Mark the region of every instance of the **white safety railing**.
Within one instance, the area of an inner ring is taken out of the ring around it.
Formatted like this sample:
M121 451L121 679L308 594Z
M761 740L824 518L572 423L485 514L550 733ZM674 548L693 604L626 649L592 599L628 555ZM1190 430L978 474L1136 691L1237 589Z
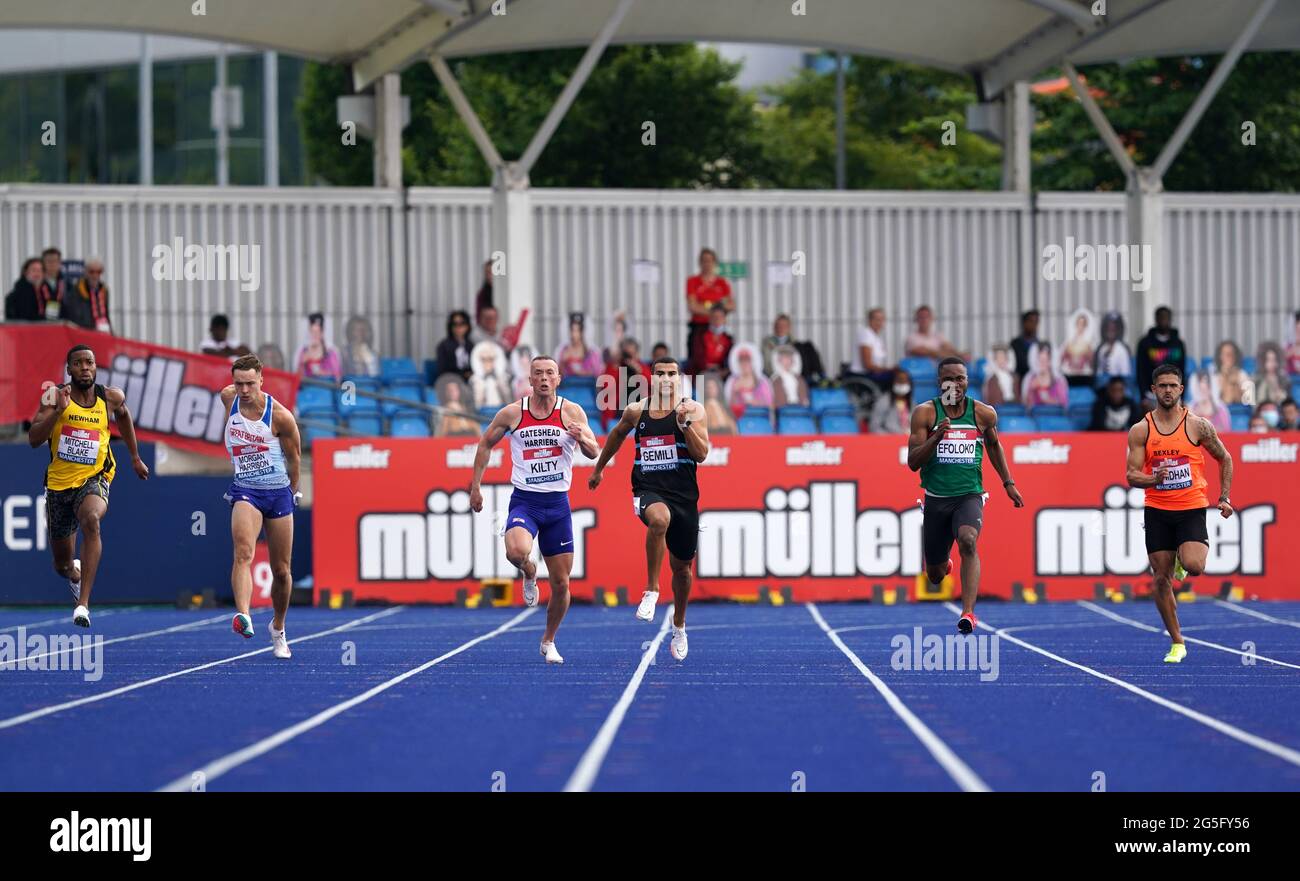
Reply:
M531 196L536 215L537 341L548 352L560 342L569 311L587 312L590 342L604 344L611 315L623 308L645 350L661 339L682 355L686 317L684 285L702 245L715 248L723 261L747 264L747 277L733 283L739 307L731 327L738 338L759 340L779 311L792 313L797 335L815 340L831 370L850 357L856 330L868 306L881 305L888 313L887 343L899 355L915 304L930 303L943 333L977 355L1018 332L1017 313L1033 304L1043 310L1048 337L1062 339L1066 315L1078 306L1128 313L1128 282L1044 281L1040 254L1048 243L1123 244L1126 240L1122 194L947 192L535 190ZM52 243L72 258L103 256L118 332L183 349L197 349L213 312L229 314L234 335L253 347L273 341L291 358L301 340L306 314L318 310L330 317L335 345L352 314L370 317L382 353L431 358L451 308L471 308L489 250L491 197L484 189L413 189L406 192L369 189L0 186L0 281L8 289L24 260ZM1193 354L1206 355L1221 338L1234 338L1250 351L1262 340L1284 338L1290 312L1300 306L1300 195L1168 194L1166 198L1167 297ZM182 245L259 247L260 288L246 292L236 279L155 279L155 247ZM658 264L657 282L636 282L631 269L637 259ZM770 264L801 261L803 272L783 284Z

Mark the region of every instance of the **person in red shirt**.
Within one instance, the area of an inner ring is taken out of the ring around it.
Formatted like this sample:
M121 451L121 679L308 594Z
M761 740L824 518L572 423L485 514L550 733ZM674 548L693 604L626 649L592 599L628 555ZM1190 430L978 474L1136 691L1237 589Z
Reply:
M696 335L695 344L690 354L689 365L689 372L694 375L716 369L725 376L728 371L728 360L734 340L725 327L727 312L721 304L714 306L710 313L710 320L702 332Z
M648 395L651 379L650 369L640 358L639 342L631 337L623 337L617 360L607 360L605 370L597 379L597 403L603 425L616 418L631 404L636 403Z
M715 305L721 305L728 314L736 308L729 282L717 274L718 262L716 253L710 248L703 248L698 256L700 274L688 278L686 285L687 302L690 318L686 352L694 353L697 336L705 331L710 321L710 312Z

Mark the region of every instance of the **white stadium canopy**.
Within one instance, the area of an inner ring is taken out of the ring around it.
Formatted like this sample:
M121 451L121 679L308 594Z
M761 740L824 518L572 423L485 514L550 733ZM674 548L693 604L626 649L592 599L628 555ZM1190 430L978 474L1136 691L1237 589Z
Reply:
M1300 0L407 0L66 0L0 0L0 28L78 28L165 34L253 46L322 61L350 65L357 90L375 86L376 183L400 189L401 108L397 73L416 61L428 60L494 173L493 249L510 253L514 265L532 266L533 238L527 176L607 44L726 42L809 46L867 56L895 58L971 75L999 130L1020 189L1028 190L1028 137L1031 124L1025 81L1054 66L1063 67L1103 141L1129 178L1129 242L1150 244L1158 256L1163 235L1162 177L1242 52L1300 49ZM1216 71L1153 166L1137 168L1074 70L1078 64L1189 54L1225 54ZM559 47L586 47L587 52L519 161L503 160L458 86L445 59ZM503 278L507 301L513 310L533 305L532 279L527 271ZM1132 303L1139 328L1163 292L1159 279Z

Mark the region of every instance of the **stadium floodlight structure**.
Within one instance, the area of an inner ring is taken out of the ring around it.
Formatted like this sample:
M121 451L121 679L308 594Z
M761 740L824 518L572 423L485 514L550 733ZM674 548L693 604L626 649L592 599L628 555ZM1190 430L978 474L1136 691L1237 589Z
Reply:
M535 305L532 272L534 235L527 176L607 45L709 41L810 46L859 55L892 58L971 75L981 102L1008 102L1024 81L1054 66L1064 69L1099 136L1127 174L1128 244L1150 244L1154 262L1150 287L1133 295L1130 327L1139 334L1157 303L1165 300L1162 178L1242 52L1300 49L1300 0L787 0L271 0L222 0L218 3L165 0L44 0L0 3L0 28L24 27L128 30L179 35L264 48L351 67L354 88L377 90L377 182L400 189L400 130L396 73L419 61L430 63L492 172L494 194L491 250L505 253L507 273L500 281L504 303L513 312ZM1225 55L1155 163L1137 167L1074 70L1078 65L1195 53ZM448 59L561 47L587 47L581 61L521 157L513 161L501 156L455 81ZM1007 112L1003 141L1016 146L1022 187L1026 174L1029 113Z

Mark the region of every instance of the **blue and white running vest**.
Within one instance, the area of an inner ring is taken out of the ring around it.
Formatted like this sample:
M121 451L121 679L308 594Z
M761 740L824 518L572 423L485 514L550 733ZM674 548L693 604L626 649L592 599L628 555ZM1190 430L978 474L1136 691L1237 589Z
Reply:
M242 487L260 489L275 489L285 487L290 483L279 439L273 434L272 421L274 402L271 395L267 394L265 410L259 421L251 422L244 418L239 410L240 398L235 396L225 427L225 444L234 467L234 485Z

